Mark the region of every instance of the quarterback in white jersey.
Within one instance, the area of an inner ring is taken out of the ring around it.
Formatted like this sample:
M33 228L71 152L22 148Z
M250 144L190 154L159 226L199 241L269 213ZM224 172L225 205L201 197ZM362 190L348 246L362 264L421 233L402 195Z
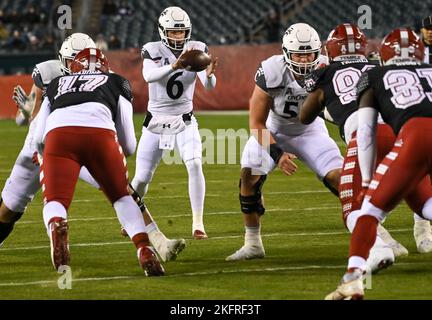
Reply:
M265 209L263 205L261 189L268 174L277 166L287 175L291 175L296 172L297 166L291 159L298 158L314 171L317 175L332 192L337 193L340 173L342 167L343 159L335 142L330 138L323 120L319 118L309 125L302 125L298 118L299 110L307 94L301 83L305 76L320 64L324 64L328 61L320 54L321 42L317 33L311 26L303 23L298 23L289 27L284 34L282 47L283 55L275 55L262 62L256 74L255 80L256 84L250 102L250 114L249 123L252 135L245 146L241 159L240 201L246 229L244 246L226 259L230 261L261 258L265 257L265 253L260 234L260 218L264 213Z
M215 70L218 60L212 58L210 64L205 70L198 72L187 71L179 59L184 52L193 49L207 52L207 47L203 42L195 41L190 41L192 26L187 13L179 7L168 7L161 14L159 18L159 30L161 41L147 43L142 47L143 69L143 76L149 87L149 93L148 112L143 124L142 135L139 142L136 160L136 172L131 185L142 197L146 194L148 186L161 159L164 149L172 150L176 148L187 168L189 179L189 195L193 214L192 233L195 239L207 238L203 222L203 214L205 191L205 182L201 164L202 151L201 140L196 119L193 114L193 96L197 76L207 90L212 90L216 84Z

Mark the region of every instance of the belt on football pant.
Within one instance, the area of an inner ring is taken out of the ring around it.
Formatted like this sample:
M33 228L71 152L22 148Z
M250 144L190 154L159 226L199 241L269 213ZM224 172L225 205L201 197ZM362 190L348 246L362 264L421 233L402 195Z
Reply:
M187 122L191 122L193 114L193 111L190 112L182 115L182 118L185 123ZM146 116L144 120L143 125L144 127L148 127L148 125L153 116L150 112L147 112Z

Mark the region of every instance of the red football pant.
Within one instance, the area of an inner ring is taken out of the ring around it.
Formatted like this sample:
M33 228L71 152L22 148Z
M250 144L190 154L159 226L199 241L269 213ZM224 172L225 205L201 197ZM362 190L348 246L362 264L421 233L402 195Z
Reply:
M408 204L412 210L421 215L424 204L432 195L430 176L432 169L432 118L411 118L402 128L390 153L382 160L375 173L373 179L366 195L372 204L385 212L389 212L405 197Z
M111 130L99 128L81 127L62 127L54 129L47 134L41 169L41 181L44 198L44 202L56 201L62 204L67 210L72 200L75 187L81 166L85 166L99 184L109 200L113 203L124 196L129 195L127 186L128 185L126 161L122 149L118 143L115 132Z

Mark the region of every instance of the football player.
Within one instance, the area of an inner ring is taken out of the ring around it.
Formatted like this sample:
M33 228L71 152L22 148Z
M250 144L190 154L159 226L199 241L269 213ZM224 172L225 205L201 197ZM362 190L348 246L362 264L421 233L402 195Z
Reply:
M350 24L341 24L330 33L325 46L330 62L330 66L315 71L308 76L306 82L308 91L310 92L303 105L300 114L300 120L304 123L309 123L323 111L326 119L338 125L342 139L346 140L348 153L345 158L345 163L354 163L354 165L345 166L342 175L342 183L339 189L340 198L343 209L343 219L351 233L362 199L358 198L361 188L361 180L356 151L357 141L355 137L357 128L357 120L356 85L361 73L376 66L365 59L366 38L361 30L357 26ZM418 251L424 253L432 251L432 235L429 222L414 214L415 218L414 233ZM381 121L377 127L377 163L381 162L382 158L392 149L395 137L390 127ZM396 257L408 254L408 250L391 237L389 233L379 224L378 234L381 239L377 240L376 247L383 240L392 248ZM429 182L425 178L420 187L428 187ZM408 196L407 200L409 204L412 198ZM376 255L371 253L370 259Z
M260 220L265 210L262 198L261 189L267 176L274 168L279 167L285 174L290 175L296 172L297 166L292 160L297 157L313 170L329 189L336 193L343 159L336 144L330 137L323 120L319 118L309 125L304 125L299 122L298 111L306 96L306 89L299 83L304 77L321 63L326 63L326 58L320 55L321 42L317 33L312 27L304 23L297 23L288 28L283 37L282 49L283 54L273 56L262 62L255 76L256 84L250 102L249 124L252 135L245 146L241 160L240 201L245 227L245 241L243 246L233 254L227 257L228 261L263 258L265 253L260 233Z
M357 100L359 105L357 138L358 146L358 155L363 187L368 187L351 238L349 259L347 270L338 288L327 296L326 299L340 300L345 299L362 299L364 295L363 280L363 269L370 250L376 240L377 226L402 199L415 190L420 182L432 172L430 153L432 146L432 65L422 63L424 56L424 46L417 35L410 29L401 28L393 31L383 39L380 52L382 66L371 69L362 74L357 85ZM389 124L397 136L393 147L376 168L374 164L378 113L380 113L384 121ZM420 191L413 201L414 211L428 220L432 220L432 192L428 189Z
M26 208L40 187L39 176L39 167L32 159L35 151L34 138L35 124L32 120L37 118L44 92L49 83L56 77L70 73L69 66L76 54L86 48L95 48L95 43L88 35L81 33L74 33L65 39L59 51L59 60L50 60L37 64L34 69L32 76L34 82L31 93L28 98L22 89L18 85L14 90L13 98L17 103L19 110L19 114L26 114L31 124L23 147L15 163L10 176L7 180L0 199L0 246L12 231L15 223L20 219ZM137 193L130 188L130 192L142 210L151 242L163 261L174 260L185 247L185 241L181 239L168 239L160 230ZM82 166L79 177L96 188L100 188L98 184L89 173L86 168Z
M134 153L136 146L136 141L133 121L132 94L129 82L121 76L109 72L108 61L99 49L89 48L78 53L70 67L72 74L58 77L51 81L47 88L46 93L37 121L35 136L35 142L39 153L44 155L40 168L40 178L44 197L43 218L50 240L52 262L56 270L63 265L69 265L70 259L68 236L67 211L70 205L81 166L85 166L98 183L112 204L121 223L127 231L136 247L139 262L147 276L164 276L164 271L150 243L141 211L128 190L127 170L125 157Z
M202 42L190 40L192 27L188 14L182 9L178 7L168 7L161 13L158 22L160 41L147 43L142 47L143 69L144 80L148 82L149 94L148 111L143 124L142 132L137 151L135 175L131 183L140 196L145 196L148 186L161 159L164 149L177 149L187 169L189 182L189 196L193 215L192 234L195 239L203 239L207 238L203 222L203 216L205 192L205 182L201 163L202 151L201 140L196 119L193 113L193 96L195 88L196 78L198 77L206 89L211 90L216 87L216 78L214 74L217 64L217 59L213 58L207 69L199 72L194 72L186 70L180 59L181 55L188 50L195 49L207 52L207 46Z

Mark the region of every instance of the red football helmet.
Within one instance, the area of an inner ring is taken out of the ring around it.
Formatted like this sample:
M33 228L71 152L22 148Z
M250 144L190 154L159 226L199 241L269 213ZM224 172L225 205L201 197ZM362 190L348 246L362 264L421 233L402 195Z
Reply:
M424 45L420 38L409 28L399 28L394 30L384 38L381 44L380 53L382 64L387 64L388 61L397 58L403 60L409 60L416 59L421 62L424 58Z
M366 37L359 27L353 24L349 23L345 23L343 24L339 24L336 28L331 31L327 39L325 46L326 51L328 57L330 61L334 60L336 57L348 55L360 55L365 56L366 50L367 41Z
M108 61L104 54L99 49L95 48L86 48L78 53L75 57L71 64L70 69L72 73L76 73L83 70L96 71L109 72L109 66Z

